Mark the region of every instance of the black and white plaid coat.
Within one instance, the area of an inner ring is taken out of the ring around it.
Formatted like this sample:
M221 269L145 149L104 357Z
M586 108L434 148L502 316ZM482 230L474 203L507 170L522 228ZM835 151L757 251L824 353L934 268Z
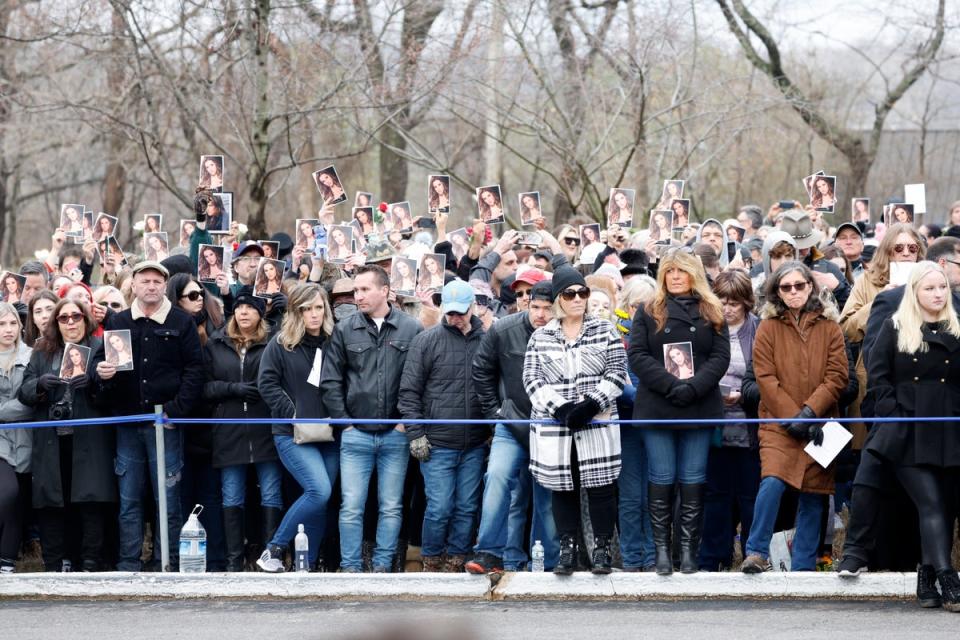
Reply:
M578 402L590 396L600 405L602 417L617 420L616 400L621 394L627 378L625 349L613 325L607 321L586 315L580 336L572 344L566 341L560 323L556 319L534 332L528 344L524 362L523 382L532 404L531 419L552 419L556 408L568 402ZM558 491L570 491L574 489L570 465L572 444L576 440L581 485L587 488L605 486L617 481L621 467L621 449L619 424L590 425L575 436L564 426L553 423L533 423L530 436L530 469L536 481L547 489Z

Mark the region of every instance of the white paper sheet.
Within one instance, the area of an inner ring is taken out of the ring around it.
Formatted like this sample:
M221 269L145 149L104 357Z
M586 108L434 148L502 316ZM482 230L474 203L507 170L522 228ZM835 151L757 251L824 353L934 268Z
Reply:
M308 377L307 382L315 387L319 387L322 363L322 349L317 349L315 353L315 357L310 374Z
M852 433L836 422L831 421L826 423L823 428L823 433L824 437L822 445L816 446L813 442L809 442L804 449L815 461L826 469L852 439Z
M889 265L889 282L895 286L905 285L907 282L913 269L917 263L913 262L891 262Z
M919 184L909 184L904 186L904 197L905 203L914 205L914 214L926 213L925 190L925 185L921 183Z

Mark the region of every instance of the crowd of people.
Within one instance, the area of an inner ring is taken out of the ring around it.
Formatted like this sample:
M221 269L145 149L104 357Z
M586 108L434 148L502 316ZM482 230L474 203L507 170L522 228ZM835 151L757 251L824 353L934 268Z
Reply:
M446 212L436 213L434 234L414 223L395 246L399 258L445 255L443 279L406 297L391 289L389 260L367 263L353 254L337 265L314 256L282 232L273 235L269 266L283 275L278 287L254 289L265 246L253 240L210 236L202 201L185 246L161 261L109 253L98 261L93 246L68 244L58 228L47 261L23 264L24 285L17 301L0 303L0 422L148 415L160 404L164 414L165 486L159 486L153 423L0 429L0 573L13 572L19 557L38 545L45 571L156 570L159 560L158 491L165 491L173 567L184 513L202 503L209 571L288 570L292 540L303 524L312 569L350 573L422 570L479 573L529 569L533 543L543 544L545 568L563 576L579 569L696 573L736 568L750 574L770 570L773 536L792 536L791 571L835 569L848 578L869 570L917 570L919 603L960 612L960 580L950 561L960 478L960 319L960 225L938 237L905 223L846 222L833 228L813 207L744 207L728 220L709 219L682 229L683 242L613 225L584 247L577 220L551 231L536 218L537 245L522 244L512 229L494 238L480 219L457 245L445 237ZM823 442L825 421L853 416L853 446L824 468L804 448ZM201 247L225 245L228 263L202 282L196 268ZM850 507L842 558L831 558L832 535L842 506ZM213 418L214 425L177 425L184 418ZM273 425L236 422L247 418L274 418ZM619 424L631 418L664 422Z

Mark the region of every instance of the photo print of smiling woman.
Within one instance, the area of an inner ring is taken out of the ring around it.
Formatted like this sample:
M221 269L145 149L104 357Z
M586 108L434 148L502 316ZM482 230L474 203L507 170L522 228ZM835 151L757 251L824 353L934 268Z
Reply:
M502 203L502 198L500 185L492 185L478 188L476 192L477 196L478 211L480 219L487 224L496 224L504 222L505 214Z
M224 182L223 175L224 157L217 155L202 155L200 159L200 169L199 186L217 193L222 190Z
M430 175L428 178L428 210L430 214L441 213L449 213L450 209L450 178L446 175Z
M347 200L347 196L345 190L334 166L332 165L312 174L315 183L325 203L330 204L338 204Z

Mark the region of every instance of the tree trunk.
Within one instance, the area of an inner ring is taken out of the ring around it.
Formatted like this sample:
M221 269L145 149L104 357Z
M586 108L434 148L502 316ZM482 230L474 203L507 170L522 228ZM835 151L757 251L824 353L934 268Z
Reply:
M252 22L250 33L253 38L255 66L256 103L252 128L252 159L247 171L247 182L250 201L247 207L248 238L266 238L265 214L267 205L267 167L270 151L270 140L269 135L270 119L269 44L271 0L256 0L253 7ZM234 206L234 219L238 208Z
M126 187L126 165L123 161L124 142L118 135L110 135L108 139L108 160L101 188L101 200L103 211L116 217L121 209L124 199ZM112 13L112 23L113 39L111 45L112 58L107 73L109 95L118 101L115 107L118 112L125 108L120 97L124 95L126 60L123 50L123 37L126 27L122 11L115 4Z
M406 148L406 141L403 135L392 125L387 125L382 129L379 160L380 172L380 197L383 201L396 202L405 199L409 173L407 162L402 153ZM397 149L399 153L392 150Z

